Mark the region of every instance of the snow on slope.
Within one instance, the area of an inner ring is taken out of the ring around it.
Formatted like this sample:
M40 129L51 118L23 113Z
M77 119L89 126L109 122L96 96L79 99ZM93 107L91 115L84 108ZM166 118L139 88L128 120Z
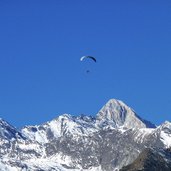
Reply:
M24 127L21 131L24 136L31 140L36 141L43 144L49 142L50 139L56 139L64 135L65 134L72 134L73 136L84 135L84 136L89 135L97 131L97 129L94 124L93 119L94 118L86 116L74 117L68 114L64 114L51 121L41 125L32 126L28 126Z
M10 139L21 138L21 139L23 138L20 132L14 127L2 119L0 117L0 138L5 139Z
M147 137L150 135L152 135L155 131L155 129L153 128L143 128L139 129L139 130L135 132L135 139L134 140L138 143L143 143L143 142L146 138Z
M6 164L7 163L2 163L0 160L0 171L17 171L19 170L15 167L12 167ZM23 169L23 171L24 171L24 170Z
M161 141L165 144L166 148L167 148L171 147L171 123L167 121L165 122L156 129L160 132L160 137Z
M40 171L38 170L45 171L78 171L82 170L81 166L76 169L67 167L67 165L61 160L55 160L58 158L37 158L39 159L34 159L23 161L15 161L6 159L6 161L0 160L0 171ZM85 171L101 171L101 167L92 167L89 169L84 169L84 170ZM9 166L12 164L14 166Z

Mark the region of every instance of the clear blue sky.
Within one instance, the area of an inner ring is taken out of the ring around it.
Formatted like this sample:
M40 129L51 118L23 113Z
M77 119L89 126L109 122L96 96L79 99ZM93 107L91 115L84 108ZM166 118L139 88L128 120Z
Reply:
M151 121L157 125L167 120L171 121L171 1L135 0L131 1L125 0L120 1L110 0L45 0L0 0L0 117L6 120L17 127L33 124L40 124L55 118L60 114L67 113L78 115L82 113L87 114L95 115L108 100L112 98L120 99L131 107L143 118ZM97 58L97 63L87 62L80 62L80 57L84 55L91 55ZM85 73L86 69L90 69L90 74Z

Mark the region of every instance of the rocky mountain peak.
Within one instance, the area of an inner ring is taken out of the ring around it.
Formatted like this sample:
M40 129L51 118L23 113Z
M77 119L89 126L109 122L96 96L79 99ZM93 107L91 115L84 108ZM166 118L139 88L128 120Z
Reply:
M157 127L158 132L162 133L169 134L171 133L171 122L167 121L165 121L165 122L161 124L161 125Z
M171 130L171 122L167 121L165 121L162 125L161 123L161 128L167 128Z
M7 122L1 118L0 119L0 138L5 139L19 138L23 138L20 132L14 127Z
M109 125L115 128L121 127L122 126L128 128L142 128L151 127L155 127L154 125L149 122L142 119L136 114L134 110L129 107L124 103L121 100L111 99L102 107L102 109L98 112L97 117L98 124L102 125L100 126L105 126Z

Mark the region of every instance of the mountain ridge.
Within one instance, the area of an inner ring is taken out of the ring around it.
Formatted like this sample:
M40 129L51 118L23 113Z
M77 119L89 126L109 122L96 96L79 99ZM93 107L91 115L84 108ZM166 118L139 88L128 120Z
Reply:
M6 137L0 134L1 143L0 144L0 167L6 167L8 171L12 171L11 167L15 170L23 169L30 171L35 171L39 170L46 171L50 170L63 171L73 170L76 171L80 170L93 171L112 171L116 169L121 169L122 167L132 163L145 148L153 148L157 149L161 148L165 149L171 146L171 123L167 121L157 127L155 127L152 123L142 119L137 115L135 111L119 100L111 99L102 107L95 117L83 115L77 116L73 116L69 114L63 114L52 120L40 125L26 126L19 130L12 126L8 125L5 121L0 124L1 132L9 130L9 135L13 136L12 138Z

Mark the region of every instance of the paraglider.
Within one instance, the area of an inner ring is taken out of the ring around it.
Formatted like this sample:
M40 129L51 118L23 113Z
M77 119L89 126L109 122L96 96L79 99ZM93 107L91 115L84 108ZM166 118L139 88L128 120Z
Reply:
M80 59L80 61L83 61L87 59L91 59L92 61L96 63L97 61L95 57L91 56L82 56ZM88 69L87 70L86 68L86 73L89 73L91 71ZM90 67L90 65L91 61L90 64L88 61L88 68ZM92 63L92 64L93 64L94 63Z
M95 62L97 62L96 58L95 58L91 56L84 56L79 59L82 61L87 58L89 58L93 60Z

